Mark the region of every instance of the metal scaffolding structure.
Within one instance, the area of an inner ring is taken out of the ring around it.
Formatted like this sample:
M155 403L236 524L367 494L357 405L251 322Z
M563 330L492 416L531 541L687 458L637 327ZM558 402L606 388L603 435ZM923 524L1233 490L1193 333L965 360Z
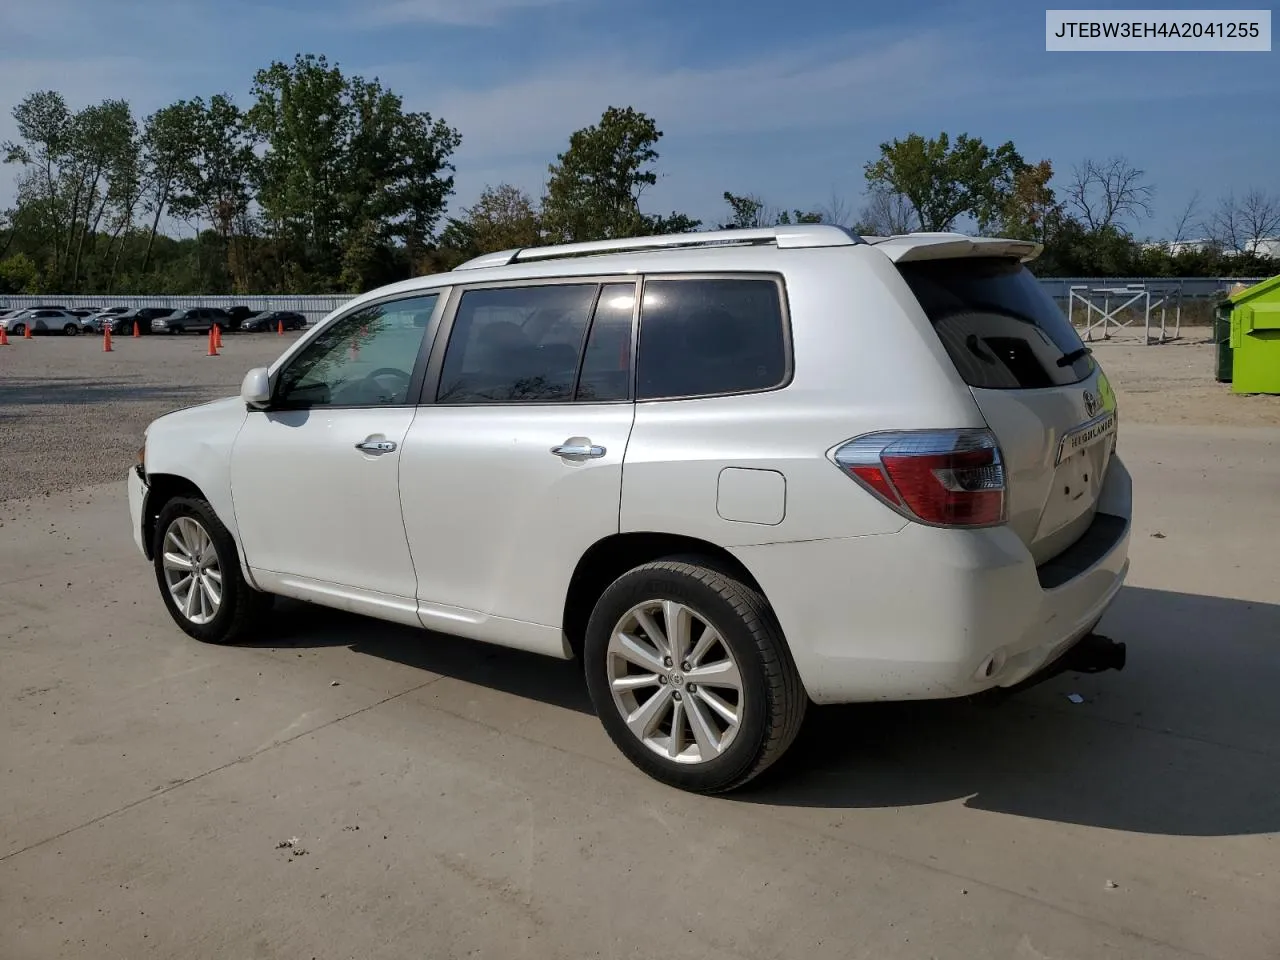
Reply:
M1068 318L1072 325L1076 323L1075 311L1077 302L1084 308L1084 340L1092 342L1094 331L1100 329L1104 340L1111 339L1111 330L1126 330L1141 318L1145 344L1162 343L1179 338L1182 309L1183 293L1181 285L1166 289L1153 289L1145 283L1129 283L1117 286L1072 285L1069 289ZM1159 336L1153 340L1151 329L1156 310L1158 315ZM1168 331L1168 320L1171 306L1174 314L1172 335ZM1122 317L1121 312L1131 310L1127 317Z

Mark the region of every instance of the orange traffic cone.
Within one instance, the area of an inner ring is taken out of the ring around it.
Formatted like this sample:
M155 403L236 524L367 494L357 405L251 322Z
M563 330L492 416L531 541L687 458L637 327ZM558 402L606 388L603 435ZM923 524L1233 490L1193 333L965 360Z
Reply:
M282 320L278 320L277 325L277 333L280 337L284 335L284 331L283 324Z
M139 338L141 335L139 326L137 320L134 320L132 328L132 336L135 338Z
M215 324L212 329L213 331L215 346L220 349L222 345L222 337L220 325Z
M29 321L24 324L23 339L32 339L32 327Z
M7 328L3 326L0 326L0 346L4 346L9 345L9 342L7 334Z
M104 325L103 350L105 352L113 352L111 337L111 329L109 325Z
M209 333L208 342L208 349L207 356L218 356L215 334L216 327L212 327Z

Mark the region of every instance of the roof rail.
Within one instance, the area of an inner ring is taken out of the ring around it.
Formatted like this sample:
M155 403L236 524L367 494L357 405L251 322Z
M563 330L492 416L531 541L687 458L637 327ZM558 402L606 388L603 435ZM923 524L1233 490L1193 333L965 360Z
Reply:
M772 244L783 249L846 246L864 243L863 239L846 228L828 224L802 224L768 227L723 230L617 239L523 248L483 254L458 266L455 270L467 270L587 255L651 250L695 249L722 246L735 246Z

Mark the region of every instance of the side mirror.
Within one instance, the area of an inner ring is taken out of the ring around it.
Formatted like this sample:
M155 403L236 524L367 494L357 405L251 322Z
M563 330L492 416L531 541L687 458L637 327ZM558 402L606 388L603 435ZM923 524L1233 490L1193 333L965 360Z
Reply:
M268 372L267 368L260 367L249 370L243 379L240 391L241 398L248 406L261 408L270 402L271 392Z

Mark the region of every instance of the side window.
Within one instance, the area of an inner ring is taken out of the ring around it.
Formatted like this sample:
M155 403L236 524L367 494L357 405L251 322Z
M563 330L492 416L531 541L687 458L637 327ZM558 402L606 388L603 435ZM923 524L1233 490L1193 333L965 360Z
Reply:
M434 293L371 306L343 317L310 342L282 373L273 405L283 407L407 405L411 378L438 295Z
M600 292L587 341L575 399L584 402L599 402L625 400L629 397L630 383L632 330L636 288L633 283L603 285Z
M446 349L437 399L439 403L470 403L567 402L572 399L588 323L598 288L596 283L580 283L469 290L461 297Z
M771 279L648 279L644 286L637 365L637 400L680 398L767 390L780 385L787 377L786 341L779 284Z

